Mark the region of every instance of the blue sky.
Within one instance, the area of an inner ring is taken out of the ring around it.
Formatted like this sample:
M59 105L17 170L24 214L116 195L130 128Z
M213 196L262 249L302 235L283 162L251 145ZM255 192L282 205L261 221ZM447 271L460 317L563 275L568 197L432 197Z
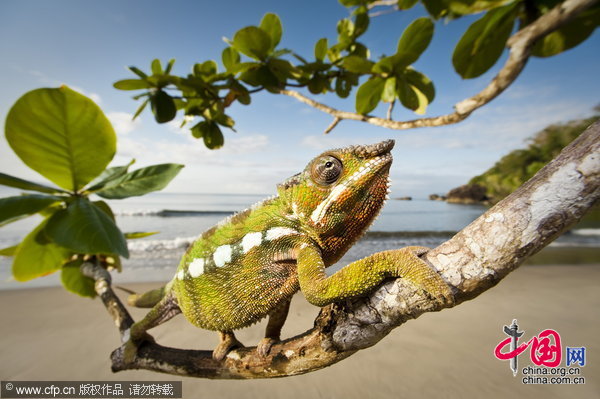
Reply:
M148 71L152 58L177 59L174 72L186 74L194 63L210 59L220 60L224 37L231 37L241 27L257 24L266 12L276 12L282 20L284 31L281 45L312 58L314 42L322 37L335 40L337 21L349 13L335 0L291 2L283 1L115 1L57 0L53 1L3 0L0 5L0 124L16 99L30 89L66 84L93 98L111 119L119 135L118 150L113 165L122 164L136 157L138 166L166 162L178 162L188 165L166 190L170 192L273 193L275 184L302 169L309 160L323 150L349 144L368 143L394 137L393 196L408 195L423 197L430 193L442 193L490 167L502 155L525 144L526 139L548 124L585 116L599 103L600 81L597 70L600 60L600 36L597 32L583 44L558 56L547 59L532 59L515 84L498 98L460 124L438 128L392 131L358 122L344 121L328 136L321 134L332 118L290 98L263 93L254 96L252 106L234 105L229 112L236 121L237 133L227 131L225 148L211 152L175 124L157 125L148 112L134 123L130 119L138 104L130 98L131 92L118 91L111 86L114 81L133 76L124 68L131 64ZM505 60L506 54L494 68L480 78L464 81L452 70L451 52L466 27L477 17L470 17L449 23L438 22L433 42L415 66L435 82L437 95L426 116L451 112L453 104L476 93L486 85ZM374 18L363 41L372 51L372 59L395 50L398 37L411 20L425 14L421 7L413 10ZM0 141L0 171L41 182L42 178L22 164L12 153L3 137ZM354 110L353 96L345 102L328 95L320 100L341 109ZM416 115L397 106L394 119L413 119ZM375 112L384 115L383 107Z

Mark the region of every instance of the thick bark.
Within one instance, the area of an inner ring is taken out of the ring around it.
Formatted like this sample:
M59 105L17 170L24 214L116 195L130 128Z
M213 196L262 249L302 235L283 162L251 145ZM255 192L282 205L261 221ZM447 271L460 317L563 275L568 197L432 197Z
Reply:
M266 358L260 357L254 347L233 350L223 361L213 361L210 351L196 351L167 348L154 343L143 343L133 364L125 364L121 347L112 353L113 370L146 369L178 375L225 379L282 377L305 373L326 367L378 342L394 328L424 313L454 306L473 298L493 286L530 256L548 244L581 218L600 199L600 122L596 122L529 181L452 238L427 254L426 258L452 288L455 301L454 305L442 304L429 298L427 294L402 279L387 282L367 297L325 307L315 321L315 327L303 334L274 345ZM123 339L127 338L131 319L112 292L106 276L99 276L96 287L121 332ZM93 275L93 267L88 264L88 275Z

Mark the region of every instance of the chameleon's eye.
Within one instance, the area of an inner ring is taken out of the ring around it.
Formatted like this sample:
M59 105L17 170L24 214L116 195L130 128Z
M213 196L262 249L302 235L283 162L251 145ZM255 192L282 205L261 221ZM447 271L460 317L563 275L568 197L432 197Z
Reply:
M343 167L341 161L336 158L332 156L324 156L315 162L312 167L311 172L311 176L314 181L319 184L325 185L329 185L335 182L340 176L342 172Z

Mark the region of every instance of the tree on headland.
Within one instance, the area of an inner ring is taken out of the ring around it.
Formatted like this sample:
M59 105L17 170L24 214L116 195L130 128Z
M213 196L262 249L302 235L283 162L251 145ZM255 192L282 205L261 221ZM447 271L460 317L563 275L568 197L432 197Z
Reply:
M429 15L412 22L401 36L395 54L372 61L369 50L358 40L378 13L412 8L417 0L386 1L342 0L343 5L352 8L352 16L337 23L338 39L332 46L323 38L316 43L313 61L290 50L277 48L283 30L278 17L268 13L259 25L239 29L223 52L223 73L212 60L196 64L190 76L171 76L172 60L164 68L158 60L153 60L150 75L132 66L137 78L117 81L115 87L125 90L144 90L137 98L143 100L136 116L149 104L157 122L169 122L182 110L194 136L202 139L208 148L218 148L224 143L221 127L233 128L235 122L225 111L235 101L248 105L254 93L260 91L288 95L333 116L333 123L325 130L330 131L342 120L351 119L393 129L443 125L459 122L498 95L515 80L531 56L552 56L577 45L590 36L598 22L599 8L595 0L521 0L517 1L421 0ZM167 348L150 341L142 344L134 361L125 362L122 346L111 354L113 370L146 369L180 375L213 378L266 378L296 375L326 367L378 342L394 328L425 312L455 306L487 290L582 217L600 198L600 123L596 122L526 183L448 241L427 253L424 257L451 287L455 304L439 304L404 279L387 282L368 296L323 308L312 330L274 345L268 357L260 356L254 348L243 348L221 361L212 360L211 351L196 351ZM126 238L136 238L146 233L123 234L116 225L110 207L89 197L122 198L161 189L176 175L181 166L169 164L129 171L131 164L106 169L115 152L114 131L98 107L83 96L65 88L43 89L25 94L9 112L6 125L7 140L18 156L28 165L59 187L36 184L1 173L0 184L40 193L0 199L0 222L7 223L38 212L44 221L17 246L2 250L3 255L14 255L13 272L18 279L25 280L61 270L66 288L86 296L99 295L125 341L133 320L112 289L109 271L120 268L119 256L127 256ZM411 66L427 47L434 33L434 19L451 19L482 12L483 16L469 27L455 49L452 65L463 78L477 77L493 66L508 45L510 57L494 79L480 93L457 104L451 114L402 122L391 119L395 103L422 114L435 95L432 81ZM294 88L306 88L313 96L333 92L346 99L355 87L355 112L336 110L313 99ZM387 118L369 115L381 101L389 104Z

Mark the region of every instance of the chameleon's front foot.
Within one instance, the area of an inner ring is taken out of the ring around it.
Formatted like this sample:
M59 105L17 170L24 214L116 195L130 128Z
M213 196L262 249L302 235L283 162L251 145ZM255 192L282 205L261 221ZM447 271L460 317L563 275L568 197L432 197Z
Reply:
M262 339L261 340L257 346L257 352L262 358L267 357L273 345L281 341L279 339L269 338L271 337L266 337Z
M419 257L431 250L427 247L411 246L396 250L385 251L391 253L397 252L397 254L392 254L393 257L398 257L399 261L397 264L400 277L405 278L413 283L433 297L436 298L446 304L454 304L454 297L451 288L431 266Z
M220 361L224 359L231 350L238 348L243 348L244 346L241 342L237 340L233 332L229 331L224 332L219 332L220 338L220 342L214 350L212 356L214 360Z

